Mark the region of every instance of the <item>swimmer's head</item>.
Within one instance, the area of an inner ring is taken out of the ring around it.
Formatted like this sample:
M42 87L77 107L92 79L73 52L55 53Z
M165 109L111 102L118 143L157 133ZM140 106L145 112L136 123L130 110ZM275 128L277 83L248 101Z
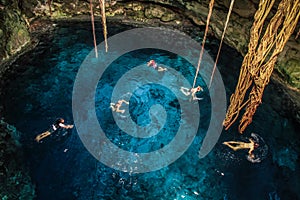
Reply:
M195 89L197 89L197 91L202 91L203 89L199 86Z
M254 143L254 148L258 148L259 146L259 144L258 143Z
M64 123L64 119L62 118L58 118L56 122L59 123Z
M147 64L149 66L156 64L155 63L155 61L154 60L150 60Z

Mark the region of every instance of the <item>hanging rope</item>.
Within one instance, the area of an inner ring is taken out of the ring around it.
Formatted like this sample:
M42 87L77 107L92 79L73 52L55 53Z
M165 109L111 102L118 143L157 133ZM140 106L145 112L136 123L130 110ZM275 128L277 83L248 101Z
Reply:
M194 79L193 86L192 88L194 88L196 83L197 78L200 68L200 66L202 59L204 51L204 48L205 44L208 31L209 25L210 20L213 8L214 2L214 0L211 0L209 4L209 10L207 18L206 25L205 33L203 38L202 45L200 53L197 67L196 72Z
M225 35L229 20L233 7L234 3L234 0L231 0L231 2L227 16L226 22L224 28L220 43L216 59L214 65L212 73L209 84L209 89L211 86L213 78L217 65L217 64L219 57L222 46L223 40Z
M227 130L236 119L239 112L239 103L244 100L244 96L250 86L253 86L248 99L245 112L240 122L239 128L239 132L242 133L248 125L252 122L252 118L262 98L264 89L269 82L276 61L279 54L283 49L286 43L292 34L298 22L300 14L300 5L299 0L282 0L279 5L277 11L269 23L257 49L255 48L250 48L250 42L258 43L258 40L253 41L250 37L249 49L247 54L244 59L238 85L235 92L232 96L230 105L225 119L223 123ZM252 84L247 85L245 92L240 84L244 78ZM265 15L262 10L258 10L256 15L260 16ZM245 59L248 54L254 55L251 60ZM251 34L257 24L254 23L252 29ZM260 31L258 35L259 37L262 27L258 27ZM239 102L235 99L242 98ZM278 32L279 26L281 29L279 33ZM262 2L266 4L266 1ZM273 51L271 55L269 53ZM232 119L234 115L234 119Z
M100 7L102 19L103 33L105 44L105 49L107 53L108 51L107 35L106 15L105 12L105 0L99 0Z
M95 29L94 20L93 8L93 4L92 0L90 0L90 7L91 21L92 25L93 37L94 45L95 53L95 57L98 58L97 44L96 39Z

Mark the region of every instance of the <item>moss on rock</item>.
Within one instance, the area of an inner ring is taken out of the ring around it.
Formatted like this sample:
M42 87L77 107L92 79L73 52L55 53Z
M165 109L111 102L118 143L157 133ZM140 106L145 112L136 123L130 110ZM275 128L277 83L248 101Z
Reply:
M1 35L0 40L0 61L1 61L7 58L12 55L16 54L20 49L30 41L30 37L28 28L22 16L21 17L21 12L20 10L16 5L15 1L3 8L3 9L0 15L0 25L2 34L0 34Z
M291 59L281 65L278 65L277 69L278 69L285 78L289 84L297 88L300 88L300 64L299 60L293 59Z

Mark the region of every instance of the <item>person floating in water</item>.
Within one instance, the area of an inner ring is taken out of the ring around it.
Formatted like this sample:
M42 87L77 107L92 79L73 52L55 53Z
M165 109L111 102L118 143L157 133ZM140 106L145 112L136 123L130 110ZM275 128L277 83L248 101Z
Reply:
M147 66L152 67L156 70L160 72L165 71L167 71L167 68L162 68L164 67L158 66L158 65L154 60L150 60L147 64Z
M73 125L68 125L64 124L64 119L62 118L60 118L56 120L51 126L49 130L40 134L36 136L35 140L38 142L44 138L49 136L60 129L68 129L73 128Z
M112 110L112 111L120 113L124 113L125 111L124 109L120 109L123 103L127 104L128 106L129 104L130 103L126 101L122 99L123 100L120 100L116 103L110 103L110 107Z
M248 154L248 155L250 158L254 158L255 157L253 153L254 150L259 147L259 144L254 141L255 140L249 139L249 143L245 142L237 141L231 141L223 142L224 145L226 145L235 151L237 150L244 149L249 149Z
M191 99L189 100L201 100L204 98L200 98L196 97L196 93L200 91L203 91L203 88L199 86L195 88L190 88L190 89L183 87L180 88L180 90L183 94L187 96L191 96Z

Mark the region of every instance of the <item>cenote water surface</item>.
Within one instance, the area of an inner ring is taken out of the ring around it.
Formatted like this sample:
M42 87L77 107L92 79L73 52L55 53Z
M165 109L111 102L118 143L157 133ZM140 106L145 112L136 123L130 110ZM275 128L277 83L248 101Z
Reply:
M287 116L283 116L277 113L276 104L272 104L272 99L281 100L278 96L280 92L272 83L266 90L263 103L256 114L253 122L246 132L244 137L249 136L251 132L257 133L264 138L269 147L268 156L260 163L255 164L248 162L245 158L246 152L232 152L221 144L224 140L242 139L234 127L228 131L223 131L221 138L210 154L202 159L198 159L198 152L210 120L210 100L207 89L200 77L197 83L204 87L204 91L198 96L204 98L200 104L201 115L200 126L198 133L188 150L175 162L160 170L142 174L136 174L121 172L110 168L104 165L92 156L83 145L74 127L66 136L54 135L37 144L34 140L35 136L45 130L58 117L64 117L67 123L73 123L72 114L72 89L77 72L83 60L93 48L92 36L89 23L73 24L58 24L53 36L48 38L31 52L21 57L17 62L13 64L16 71L6 86L4 94L1 98L6 121L15 126L22 133L21 137L26 154L26 158L32 179L36 185L37 199L45 200L50 199L228 199L232 200L251 199L299 199L299 137L296 133L298 126ZM180 107L173 93L166 88L155 84L142 86L138 92L134 93L130 101L129 111L134 121L141 125L149 123L149 107L157 103L165 107L167 114L166 124L156 136L146 139L137 139L127 135L120 131L114 121L109 106L109 100L112 94L113 87L121 76L132 67L143 64L152 59L169 66L180 72L192 83L195 69L188 62L180 57L168 52L152 49L144 49L129 53L114 62L104 74L97 87L96 110L99 120L109 139L115 144L127 151L140 152L146 152L156 150L169 143L175 135L180 119ZM238 70L243 58L231 48L224 46L219 66L226 89L228 97L234 89L238 75ZM132 28L128 26L111 24L108 30L111 35ZM214 58L216 54L218 41L210 38L207 49ZM98 41L101 41L101 34L98 34ZM164 74L158 74L163 80Z

